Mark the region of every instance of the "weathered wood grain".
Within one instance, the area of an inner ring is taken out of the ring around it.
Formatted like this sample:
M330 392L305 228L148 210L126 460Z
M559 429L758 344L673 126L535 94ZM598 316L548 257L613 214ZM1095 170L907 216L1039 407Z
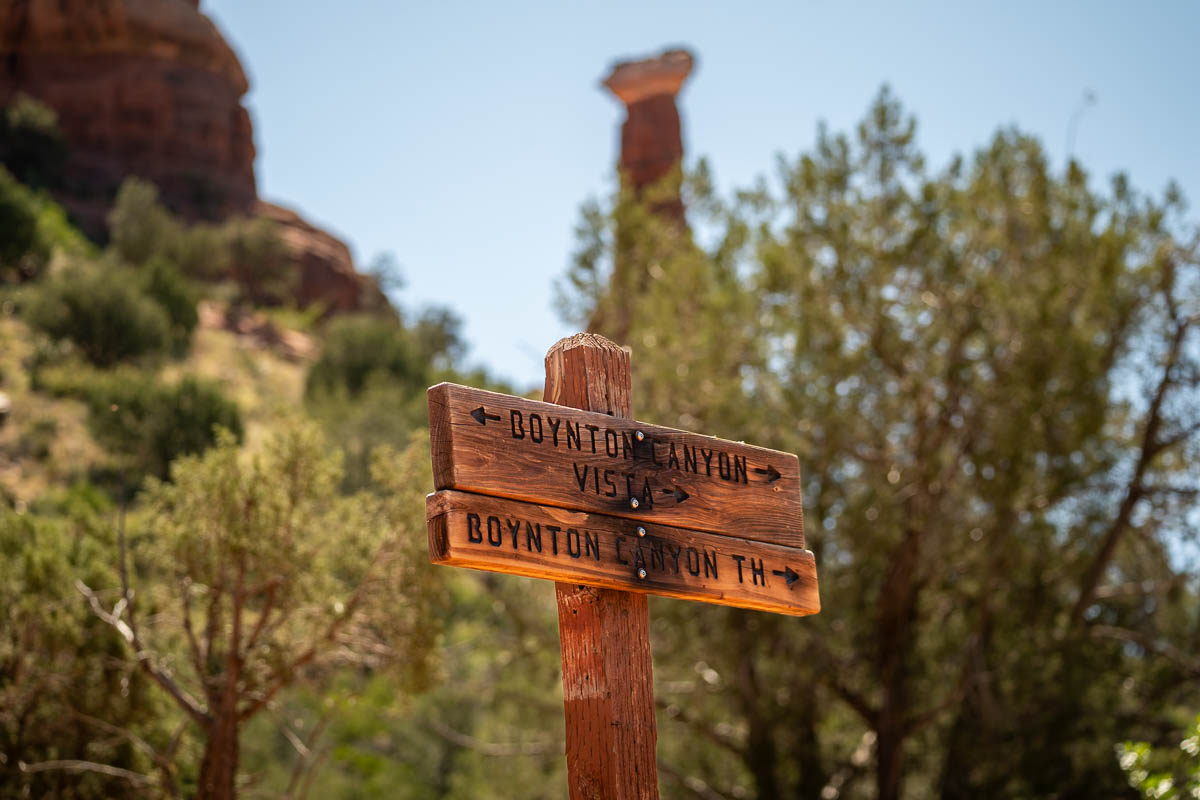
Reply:
M454 489L665 524L785 546L804 548L799 465L795 455L621 418L620 403L628 401L628 391L607 393L579 379L570 392L593 392L587 402L601 414L450 384L438 384L428 391L432 451L436 489ZM569 394L564 387L544 395L560 401ZM557 369L547 356L547 369Z
M562 665L569 793L571 800L658 800L656 745L657 739L647 595L559 582L556 586ZM628 418L632 416L630 354L603 337L585 333L559 340L547 353L544 396L559 404Z
M632 592L639 592L798 616L820 611L814 558L809 551L650 523L443 489L427 498L431 558L435 563L501 572Z

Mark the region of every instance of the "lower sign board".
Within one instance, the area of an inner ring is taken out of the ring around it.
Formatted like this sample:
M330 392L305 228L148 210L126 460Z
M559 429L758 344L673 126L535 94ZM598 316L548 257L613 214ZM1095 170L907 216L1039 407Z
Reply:
M814 556L806 549L695 531L661 524L445 489L427 496L427 513L430 556L434 563L645 593L800 616L818 613L820 607Z

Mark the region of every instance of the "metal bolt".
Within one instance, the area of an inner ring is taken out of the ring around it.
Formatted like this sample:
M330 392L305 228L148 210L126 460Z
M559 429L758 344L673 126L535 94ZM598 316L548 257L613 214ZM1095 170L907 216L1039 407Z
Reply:
M638 568L637 574L639 579L645 579L647 576L647 572L645 568Z
M635 439L640 442L645 440L645 433L638 429L635 433Z
M640 504L637 498L631 497L629 500L629 504L631 509L637 509Z
M640 537L645 537L647 532L643 526L638 526L636 529L637 535Z

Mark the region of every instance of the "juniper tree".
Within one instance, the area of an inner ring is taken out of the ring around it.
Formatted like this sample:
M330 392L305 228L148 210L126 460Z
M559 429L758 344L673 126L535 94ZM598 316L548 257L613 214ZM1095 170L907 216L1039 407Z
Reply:
M575 320L613 318L602 310L623 304L641 418L798 452L804 481L807 545L817 553L824 611L805 621L663 601L655 609L660 701L669 714L660 745L664 760L721 792L749 783L757 797L918 796L1118 797L1129 791L1112 752L1117 741L1158 737L1178 727L1177 710L1197 705L1198 589L1184 562L1195 545L1200 363L1200 263L1175 189L1154 200L1135 192L1123 176L1099 190L1078 163L1055 171L1035 138L1003 129L981 150L933 172L917 146L915 123L885 89L852 137L821 130L812 152L780 161L778 178L722 201L704 164L687 184L693 234L683 234L628 196L586 207L577 256L564 285L564 305ZM637 294L611 290L613 259L633 257L646 278Z

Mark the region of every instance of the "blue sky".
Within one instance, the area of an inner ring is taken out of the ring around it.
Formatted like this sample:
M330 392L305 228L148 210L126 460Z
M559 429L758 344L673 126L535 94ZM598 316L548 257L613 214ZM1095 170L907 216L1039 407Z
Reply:
M1040 137L1057 165L1063 164L1070 120L1089 89L1097 99L1078 119L1073 152L1098 180L1123 170L1142 191L1159 193L1173 177L1192 202L1193 220L1200 211L1200 2L1040 2L899 4L638 2L479 3L370 0L264 2L204 0L201 8L214 18L241 57L253 87L247 101L255 123L260 194L294 208L348 241L361 266L388 252L401 264L407 284L395 299L403 306L447 305L463 317L472 360L526 388L542 382L542 354L568 330L552 304L552 284L567 268L580 202L612 190L622 107L598 86L613 61L684 44L698 56L698 66L680 98L687 158L707 157L726 191L773 172L776 154L794 155L812 145L818 121L849 131L883 83L888 83L919 123L919 141L934 167L985 142L998 127L1013 124Z

